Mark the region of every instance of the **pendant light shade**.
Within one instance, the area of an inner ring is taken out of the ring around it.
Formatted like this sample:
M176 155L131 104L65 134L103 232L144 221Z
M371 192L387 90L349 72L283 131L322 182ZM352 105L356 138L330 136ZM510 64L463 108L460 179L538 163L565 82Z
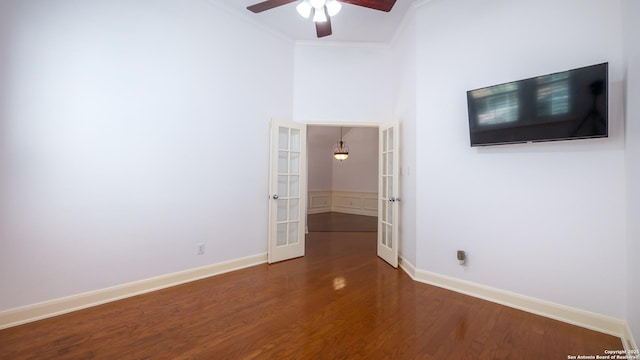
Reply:
M346 160L348 158L349 154L349 148L343 140L342 137L342 127L339 141L335 145L333 150L333 154L334 158L340 161Z
M298 4L296 8L299 14L305 18L309 18L310 14L311 16L312 7L309 1L310 0L304 0Z
M338 14L342 7L341 3L336 0L328 0L325 5L329 16L332 17Z

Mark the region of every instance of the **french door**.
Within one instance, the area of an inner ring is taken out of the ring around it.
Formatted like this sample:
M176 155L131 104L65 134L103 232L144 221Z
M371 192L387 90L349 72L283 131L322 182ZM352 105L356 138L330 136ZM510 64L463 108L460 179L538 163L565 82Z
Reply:
M268 255L268 262L272 263L297 257L304 256L305 238L306 182L306 124L275 120L271 121L270 168L269 244Z
M379 200L378 213L378 228L377 255L394 267L398 267L398 225L399 215L398 211L400 198L399 197L399 125L396 123L392 124L384 124L379 127L379 164L378 195Z

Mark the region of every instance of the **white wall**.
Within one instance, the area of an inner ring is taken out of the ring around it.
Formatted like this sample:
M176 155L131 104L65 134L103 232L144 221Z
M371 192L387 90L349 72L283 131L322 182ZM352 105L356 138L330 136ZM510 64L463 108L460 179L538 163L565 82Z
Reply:
M344 134L343 139L350 149L348 159L342 162L335 159L332 160L332 190L339 191L372 192L378 192L378 128L362 127L354 127Z
M401 256L413 264L416 262L416 134L416 26L414 12L410 11L399 30L391 47L392 61L392 77L394 93L393 117L400 122L401 159L400 190L400 225L399 229L400 245L399 251Z
M344 129L343 139L350 150L349 158L342 162L332 157L332 150L340 136L340 127L324 126L309 126L308 133L309 191L343 191L366 192L377 192L378 188L378 129L369 127L356 127Z
M392 119L392 90L389 86L391 73L387 70L391 67L388 48L382 46L312 45L296 45L295 54L294 87L295 89L293 111L294 119L301 121L340 123L372 123L387 122Z
M332 190L332 169L333 165L332 148L334 144L332 139L337 140L340 132L339 128L322 126L307 126L308 170L308 191L328 191Z
M245 22L218 4L197 0L107 0L3 0L2 16L12 20L0 27L0 71L4 91L0 91L0 210L0 310L16 307L232 259L266 252L267 215L268 131L270 117L292 118L294 43ZM206 243L206 255L196 256L197 242Z
M620 1L578 0L509 1L435 0L419 8L416 15L417 31L417 188L417 268L618 318L626 317L625 188L624 139L622 125L622 85L623 77L621 11ZM469 146L466 104L466 90L597 63L605 61L610 63L609 115L610 137L605 139L474 148ZM467 267L458 266L455 256L457 248L468 251Z
M640 2L633 0L625 0L624 4L625 22L625 49L627 57L626 120L627 149L626 149L628 212L627 257L627 271L628 277L627 282L628 294L627 303L628 321L637 344L640 339L640 285L640 242L640 101L640 46L637 41L640 37Z

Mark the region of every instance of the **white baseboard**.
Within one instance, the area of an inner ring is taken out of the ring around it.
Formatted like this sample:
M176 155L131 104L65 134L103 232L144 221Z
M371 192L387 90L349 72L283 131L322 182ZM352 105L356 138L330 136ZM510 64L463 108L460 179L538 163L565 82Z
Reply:
M307 210L307 214L315 214L331 212L332 211L330 207L325 207L327 208L319 208L309 209Z
M624 335L622 338L622 343L623 341L624 348L627 352L627 354L637 354L639 349L637 344L629 326L626 324L625 328Z
M416 280L415 276L415 272L416 270L414 265L409 261L404 258L404 257L400 256L399 261L399 267L405 271L414 281Z
M474 283L418 269L406 259L401 258L400 266L413 280L443 288L524 311L560 321L621 338L624 345L637 348L625 321L611 317L526 296Z
M266 253L223 262L183 271L93 291L8 310L0 312L0 329L3 329L75 311L134 296L197 280L268 262Z

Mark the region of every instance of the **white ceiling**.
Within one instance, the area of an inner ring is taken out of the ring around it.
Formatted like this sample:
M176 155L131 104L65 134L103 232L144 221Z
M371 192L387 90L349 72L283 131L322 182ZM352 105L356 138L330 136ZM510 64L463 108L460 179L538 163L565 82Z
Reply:
M298 41L331 42L363 42L386 43L390 42L408 10L419 0L397 0L392 10L389 13L343 3L342 10L335 16L331 18L333 34L320 39L316 37L315 25L311 19L305 19L298 14L296 10L297 2L290 3L261 13L255 14L246 9L246 7L263 1L261 0L212 0L221 3L233 10L246 16L257 22L282 34L291 39Z

